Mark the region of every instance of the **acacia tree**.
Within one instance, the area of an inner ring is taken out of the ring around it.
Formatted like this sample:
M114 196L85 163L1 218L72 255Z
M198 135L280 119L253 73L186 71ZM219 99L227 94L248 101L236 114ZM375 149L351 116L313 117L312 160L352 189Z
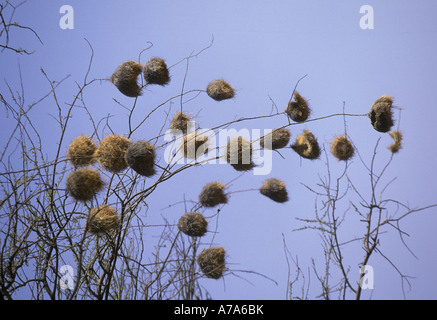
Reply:
M386 229L398 232L402 242L404 233L400 225L402 218L436 205L413 209L397 200L383 198L384 192L393 181L384 184L383 177L401 143L400 135L391 149L389 159L380 172L376 168L379 139L369 164L362 158L346 131L346 118L361 117L368 121L369 114L334 113L318 118L312 118L307 101L297 91L301 78L295 85L286 109L281 112L272 98L272 108L264 114L230 120L211 129L215 135L237 123L264 120L274 117L283 117L285 124L260 138L248 141L241 137L234 138L235 147L210 145L201 127L191 122L185 111L185 103L205 94L217 101L233 98L233 86L223 81L213 81L204 89L185 89L191 59L203 53L214 44L210 45L182 59L168 68L163 61L150 59L145 64L141 61L152 45L139 53L138 61L127 61L118 67L111 78L89 78L95 52L89 42L90 60L81 82L72 85L68 76L60 80L54 80L41 68L48 90L35 102L27 105L24 86L17 90L5 82L7 90L0 93L0 98L13 129L3 142L0 160L2 165L1 184L3 195L1 199L0 298L7 299L22 297L37 299L205 299L211 296L199 282L200 277L220 278L236 271L227 267L223 259L224 249L215 245L215 230L202 231L209 220L217 219L220 211L229 206L223 184L214 184L200 194L197 201L184 201L186 215L177 224L164 218L160 223L151 223L147 213L154 208L151 195L162 192L161 185L188 170L193 171L207 161L222 159L235 168L237 177L242 172L250 175L255 165L251 158L256 148L277 151L284 148L295 151L304 161L317 161L324 156L326 160L327 174L316 187L304 186L315 195L315 218L299 218L303 225L299 230L315 230L320 233L325 260L322 273L313 261L313 272L320 283L321 294L314 296L329 299L335 294L340 298L361 297L360 280L350 274L351 262L342 254L345 246L359 244L364 250L363 258L358 263L365 266L373 254L380 254L398 270L381 248L380 234ZM132 104L127 107L114 98L114 103L127 110L127 124L121 135L109 115L97 120L87 104L87 97L98 83L114 83L118 93L132 98ZM330 166L328 153L310 131L304 131L291 146L288 128L319 122L332 117L345 117L345 142L338 141L331 146L331 153L345 165L337 177ZM179 94L165 98L147 113L140 115L138 106L148 85L168 85L172 70L185 63L186 67ZM32 116L33 109L46 100L50 100L54 109L50 113L59 126L54 144L46 142ZM295 289L299 283L303 289L300 298L312 298L305 285L306 276L284 237L284 248L289 268L288 298L296 298ZM75 152L69 134L72 116L86 116L89 135L78 146L88 145L91 153ZM19 25L11 22L16 8L8 2L1 7L3 48L22 54L28 52L10 46L8 30ZM352 153L357 154L370 179L370 192L360 189L348 173ZM277 202L288 202L285 184L277 179L268 179L259 192ZM363 227L362 237L342 239L342 223L350 217L349 210ZM164 111L159 130L146 137L139 132L158 111ZM370 113L371 122L378 131L387 114L377 108L376 114ZM76 90L71 99L62 102L59 92L64 85ZM204 218L201 212L206 208L216 208L216 213ZM85 171L96 175L86 176L85 183L77 184ZM9 21L3 17L7 6L12 9ZM155 77L157 70L163 70L163 78ZM172 115L172 108L176 103L179 111ZM154 246L151 255L147 248L152 241ZM108 143L107 137L113 137L115 144ZM218 261L218 265L210 264L210 259ZM17 73L20 79L24 76L18 68ZM402 280L409 279L399 271ZM72 278L70 267L76 272Z

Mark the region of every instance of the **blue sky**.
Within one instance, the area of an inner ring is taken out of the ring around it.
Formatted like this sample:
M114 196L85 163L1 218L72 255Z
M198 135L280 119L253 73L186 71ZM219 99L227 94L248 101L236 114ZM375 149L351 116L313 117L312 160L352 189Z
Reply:
M397 106L403 109L400 127L404 134L404 147L395 158L387 173L388 179L398 177L388 192L389 196L418 207L436 203L437 172L435 168L435 147L434 128L437 111L434 93L437 86L437 45L434 39L437 25L433 12L437 9L435 1L273 1L124 1L72 1L28 1L16 15L16 20L35 28L43 42L43 46L28 32L15 32L16 42L26 48L36 50L34 55L19 57L28 101L36 100L49 88L39 69L44 69L52 80L59 80L71 73L71 78L58 90L63 101L69 101L76 90L74 81L82 82L89 62L90 50L85 37L94 48L94 60L89 78L108 78L122 61L138 58L139 52L151 42L154 46L142 55L142 64L151 56L161 56L171 65L209 45L214 36L213 46L190 62L185 89L205 89L209 81L219 78L228 80L238 92L235 99L218 103L203 95L185 105L187 111L197 116L196 123L203 128L210 128L235 118L269 114L272 104L268 96L283 110L297 81L305 75L297 90L310 101L313 118L341 112L344 101L347 114L367 114L374 100L384 94L393 95ZM201 283L218 299L284 299L287 272L281 234L286 237L288 247L304 266L310 266L312 256L322 266L320 239L315 231L292 232L299 224L295 217L314 217L314 196L300 184L315 185L326 172L325 162L301 160L291 149L282 152L284 159L275 154L271 176L286 181L291 200L285 204L277 204L253 191L233 194L230 203L222 208L215 243L226 248L231 268L257 271L276 280L278 284L250 274L241 274L250 281L230 275L219 281L206 280ZM409 254L395 233L384 235L382 248L405 274L413 276L411 291L406 294L409 299L437 299L435 268L437 264L436 242L437 210L431 209L407 218L402 225L409 235L406 242L419 259ZM169 204L168 194L174 195L174 203L186 198L195 200L202 186L212 180L231 181L238 175L230 166L206 165L199 168L196 174L182 174L152 195L150 202L156 215L177 221L184 208L176 206L170 210L161 210ZM129 106L132 100L121 95L111 83L104 81L94 85L86 93L86 102L96 119L112 114L112 127L122 135L126 129L126 111L113 102L113 98ZM370 161L375 142L381 136L380 158L382 164L390 157L386 147L392 139L373 130L367 117L347 118L348 133L364 158ZM399 275L384 259L375 255L370 262L375 271L375 290L364 293L364 298L399 299L403 298ZM180 92L185 70L184 62L171 69L172 81L166 88L153 87L138 100L145 112L164 100ZM343 133L343 118L337 117L291 127L292 141L304 129L310 129L325 146L336 135ZM57 124L47 115L54 110L47 99L34 115L46 139L51 140ZM0 62L3 77L18 84L16 54L3 51ZM235 128L271 129L288 123L285 115L264 120L235 124ZM232 183L233 191L258 188L267 177L248 173ZM60 6L70 4L74 10L74 30L62 30L59 26ZM357 157L351 163L350 170L358 185L364 188L368 185L368 176ZM70 139L91 129L83 114L74 118L67 134ZM361 5L371 5L374 10L374 30L360 29ZM164 112L158 112L151 124L141 129L133 139L152 137L164 119ZM352 221L345 230L344 237L360 235L364 226ZM343 165L329 155L333 172L341 172ZM351 270L358 275L358 260L351 259ZM350 253L353 258L361 250L358 244ZM3 116L0 120L7 128L7 121Z

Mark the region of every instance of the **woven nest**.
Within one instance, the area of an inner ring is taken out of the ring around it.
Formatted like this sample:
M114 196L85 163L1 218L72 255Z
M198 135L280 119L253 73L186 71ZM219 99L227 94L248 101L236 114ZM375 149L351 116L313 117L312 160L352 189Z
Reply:
M140 175L148 177L153 176L156 172L154 167L155 155L155 151L153 146L147 141L136 141L138 142L131 143L127 149L124 158L127 165Z
M208 151L208 137L202 135L196 132L191 132L185 136L181 141L180 149L184 157L191 159L196 159Z
M145 81L149 84L156 84L164 86L170 82L169 71L165 62L162 58L152 58L145 64L143 73Z
M235 170L240 171L246 171L250 170L255 166L252 162L252 156L253 152L252 143L248 140L240 136L241 137L234 137L230 139L226 146L225 152L225 156L226 160Z
M201 270L205 276L209 278L218 279L222 276L225 269L225 249L222 247L211 247L206 249L205 249L199 254L197 258L197 262Z
M305 98L303 98L298 92L294 92L294 101L290 101L287 106L285 110L287 114L293 121L298 122L303 122L307 120L309 116L310 112L310 107L309 109L308 103Z
M260 193L267 197L276 202L282 203L288 201L288 193L284 182L278 179L274 178L270 178L266 180L265 181L260 189Z
M384 133L389 131L394 124L392 110L391 110L393 102L393 97L385 95L377 99L372 106L370 111L369 116L371 123L375 130L379 131Z
M297 137L295 143L291 147L294 151L298 153L301 157L312 160L317 159L320 155L320 148L317 140L313 134L309 130L304 130L303 134Z
M389 146L388 149L393 153L397 153L402 147L401 143L402 141L402 132L400 131L392 131L388 134L394 139L394 143Z
M125 137L113 134L106 137L101 141L99 146L96 151L96 158L99 163L107 170L111 172L116 173L121 171L127 168L127 164L125 158L125 154L130 144L130 140Z
M180 217L178 224L178 229L187 235L195 237L200 237L204 235L207 231L207 226L208 222L201 213L195 212L189 212Z
M175 133L181 133L185 134L187 133L190 126L190 124L191 118L187 115L181 112L177 112L172 119L170 125L170 130Z
M276 129L260 138L260 144L261 148L272 150L280 149L286 147L289 142L290 138L290 132L289 130L284 128L279 128L281 129Z
M110 78L110 80L118 89L121 93L129 97L136 97L141 95L141 89L137 81L138 76L142 71L142 65L134 61L130 60L122 63L117 68Z
M331 144L331 153L339 160L347 161L348 160L353 157L354 153L354 148L350 140L345 136L339 136L334 139Z
M208 84L206 89L208 96L217 101L220 101L233 98L235 94L235 92L231 85L227 82L223 80L214 80Z
M75 200L80 201L88 201L92 200L95 195L102 189L104 184L102 180L98 171L94 169L90 168L82 168L77 170L70 173L67 178L66 182L66 186L67 190Z
M216 206L220 204L226 204L228 200L226 194L224 193L225 185L222 184L218 182L212 182L207 184L203 187L199 196L199 201L202 206L207 207L212 207Z
M95 235L101 235L108 232L110 230L119 227L120 221L117 213L114 208L108 205L102 205L102 206L91 209L88 215L86 225L86 230L91 233Z
M81 135L73 140L69 146L67 152L67 156L68 160L72 163L72 165L76 167L80 167L89 165L93 164L96 160L94 157L94 154L97 148L96 143L92 139L87 136Z

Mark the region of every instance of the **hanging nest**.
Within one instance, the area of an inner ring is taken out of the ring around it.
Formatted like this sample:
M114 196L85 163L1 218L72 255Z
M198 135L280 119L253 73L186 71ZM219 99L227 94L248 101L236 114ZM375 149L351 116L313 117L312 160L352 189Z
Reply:
M130 60L120 64L110 78L110 80L118 89L121 93L129 97L137 97L141 95L141 89L137 81L138 76L142 71L142 65L134 61Z
M289 130L284 128L279 128L281 129L276 129L260 138L260 144L261 148L272 150L280 149L286 147L289 142L290 138L290 132Z
M200 237L204 235L207 231L207 226L208 222L201 213L195 212L189 212L180 217L178 224L178 229L187 235L195 237Z
M207 184L203 187L201 192L199 196L199 200L200 204L204 207L212 207L216 206L220 204L226 204L228 200L226 194L224 193L225 185L222 184L218 182L212 182Z
M231 85L227 82L223 80L219 79L221 80L215 80L211 82L208 84L206 89L208 96L217 101L220 101L233 98L235 94L235 92Z
M111 172L116 173L121 171L127 168L127 164L125 158L125 154L131 142L126 137L113 134L107 136L101 141L99 146L96 151L95 155L98 162L107 170Z
M69 146L67 152L67 157L71 164L76 167L80 167L89 165L93 164L96 160L94 157L94 154L97 148L96 143L92 139L87 136L81 135L73 140Z
M394 124L392 110L391 110L393 102L393 97L385 95L377 99L372 106L370 111L369 116L371 123L375 130L379 131L384 133L389 131Z
M197 262L201 270L205 276L209 278L218 279L222 276L225 269L225 249L222 247L211 247L206 249L205 249L199 254L197 258Z
M307 120L309 116L310 112L310 107L309 109L308 103L305 98L304 98L296 91L295 90L294 97L294 101L290 101L287 106L285 110L287 114L293 121L298 122L303 122Z
M389 146L388 149L393 153L397 153L402 147L401 143L402 141L402 132L400 131L392 131L388 134L394 139L394 143Z
M191 159L196 159L208 151L208 144L207 146L208 137L202 135L196 132L192 132L182 138L180 148L182 152L184 157Z
M353 157L354 153L354 148L350 140L345 136L339 136L334 139L331 144L331 153L339 160L347 161L348 160Z
M320 155L320 148L318 142L313 133L307 130L304 130L303 134L297 137L295 143L291 147L294 151L298 153L302 157L308 159L313 160L317 159Z
M190 126L190 124L191 118L187 115L181 112L177 112L172 119L170 125L170 130L175 133L181 133L185 134L187 133Z
M267 197L276 202L283 203L287 201L288 201L288 193L284 182L278 179L274 178L270 178L266 180L265 181L260 189L260 193Z
M67 190L75 200L80 201L88 201L92 200L95 195L102 189L104 184L102 180L98 171L94 169L90 168L82 168L77 170L70 173L67 178L66 182L66 186Z
M154 167L155 155L155 151L153 146L147 141L142 140L130 144L125 153L124 159L128 166L134 170L134 171L143 176L149 177L153 176L156 172Z
M156 58L152 58L145 64L143 73L145 81L149 84L157 84L162 86L167 84L170 82L169 71L165 62L162 58L154 57Z
M226 160L235 170L240 171L246 171L250 170L255 166L252 162L252 156L253 152L252 143L248 140L240 136L238 137L234 137L230 139L226 146L225 152L225 156Z
M108 205L102 205L102 206L91 209L88 215L86 225L86 230L92 234L97 235L101 235L107 233L109 230L114 229L120 226L120 220L117 213L114 208Z

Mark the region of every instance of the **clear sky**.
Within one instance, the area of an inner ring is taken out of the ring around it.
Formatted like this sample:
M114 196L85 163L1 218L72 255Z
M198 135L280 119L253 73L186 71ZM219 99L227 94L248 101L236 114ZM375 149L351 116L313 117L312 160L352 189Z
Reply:
M30 32L17 31L15 42L27 49L35 49L35 54L19 57L27 100L34 101L50 89L39 68L44 69L51 79L59 80L71 73L71 78L60 89L61 101L69 101L76 90L75 81L82 82L89 62L90 50L85 37L94 48L94 59L89 78L108 78L122 61L138 59L139 52L153 42L153 47L142 55L142 64L151 56L163 57L169 66L209 45L214 36L213 46L191 61L184 89L205 89L209 81L220 77L231 83L238 92L234 99L217 103L204 94L184 106L201 128L210 128L236 118L269 114L274 100L280 111L284 109L298 79L307 75L299 84L298 91L310 101L313 118L342 112L344 101L347 114L366 114L375 99L385 94L395 96L395 105L403 109L399 125L404 134L403 149L396 155L387 173L387 182L398 177L387 192L388 196L409 204L414 208L436 203L437 171L435 167L435 120L437 116L435 93L437 86L436 1L305 0L271 1L201 1L197 0L175 1L81 1L75 0L29 1L16 13L16 20L35 29L44 44L40 44ZM202 283L216 299L285 299L287 273L282 234L286 237L288 248L304 268L311 268L311 256L322 269L323 261L319 235L314 231L292 232L303 225L296 218L314 218L314 196L302 184L314 185L327 173L323 158L314 162L301 159L290 148L274 155L272 172L266 176L247 173L232 183L230 191L257 189L268 176L283 179L290 195L290 201L280 205L253 191L232 194L230 202L221 209L215 244L226 248L229 267L234 270L253 270L274 279L278 284L253 274L235 272L218 281L206 279ZM405 240L417 259L406 250L395 231L383 236L381 249L403 273L412 276L408 299L436 299L437 235L437 209L430 209L403 220L402 227L410 236ZM188 199L195 200L203 185L213 180L228 182L239 176L229 165L204 165L191 174L188 170L156 191L150 198L150 221L162 215L170 221L176 221L185 208L179 204L163 211L169 204ZM112 127L121 134L126 132L127 114L112 98L128 106L133 99L122 96L110 82L104 81L86 91L86 103L96 119L112 114ZM367 117L347 118L348 132L364 159L369 163L376 140L381 136L380 163L384 163L390 155L386 148L392 141L390 137L374 131ZM403 298L399 274L386 260L376 255L369 260L375 271L375 289L364 293L364 298L399 299ZM166 99L180 93L186 66L183 62L171 69L172 81L168 87L153 87L138 99L144 113ZM305 129L311 130L325 147L337 135L344 133L343 118L337 117L291 127L292 141ZM34 115L47 141L51 141L57 124L47 115L55 110L47 99ZM1 78L17 84L17 55L4 51L0 57ZM235 124L234 128L271 129L288 123L285 116ZM350 165L351 175L362 189L368 187L368 175L356 156ZM132 138L137 139L153 137L162 124L165 110L156 114L156 118ZM74 8L74 30L62 30L58 22L63 15L58 10L66 3ZM69 140L93 130L89 123L77 117L67 133ZM374 11L374 29L363 30L360 26L362 5L371 5ZM363 226L355 217L344 227L344 240L362 234ZM344 166L328 154L333 173L339 174ZM357 279L360 259L350 259L351 273ZM349 256L361 255L361 245L355 244ZM0 120L3 131L9 126L3 114ZM312 275L311 284L316 286L316 278ZM399 124L399 115L397 110L394 116Z

